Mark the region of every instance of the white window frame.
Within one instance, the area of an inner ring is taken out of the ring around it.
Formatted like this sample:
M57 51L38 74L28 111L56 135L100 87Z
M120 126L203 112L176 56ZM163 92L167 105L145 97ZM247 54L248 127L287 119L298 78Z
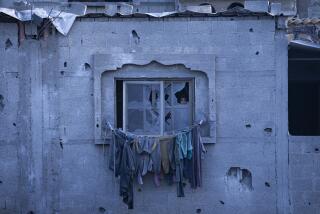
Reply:
M126 132L127 130L127 115L127 85L130 84L159 84L160 86L160 119L161 117L160 124L160 135L147 135L150 136L163 136L165 133L164 129L165 129L164 123L165 121L165 112L164 114L165 108L164 89L164 85L166 81L171 82L178 81L176 82L182 81L186 81L190 83L189 86L190 93L191 111L191 115L190 115L192 123L193 123L194 119L194 79L174 78L163 79L159 78L161 79L147 80L137 80L123 79L123 103L122 112L123 116L122 121L123 131Z
M130 84L159 84L160 86L160 126L160 135L163 135L164 133L164 111L163 107L164 103L163 97L163 85L164 81L140 81L124 80L123 83L123 129L126 133L127 121L127 85Z

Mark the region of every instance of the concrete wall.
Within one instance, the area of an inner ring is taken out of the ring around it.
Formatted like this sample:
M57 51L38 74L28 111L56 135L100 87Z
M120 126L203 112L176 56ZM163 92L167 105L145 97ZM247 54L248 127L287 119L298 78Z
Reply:
M179 17L162 19L144 18L83 18L76 21L67 37L56 33L40 41L26 40L17 48L17 25L11 24L0 30L1 55L5 58L6 66L1 66L1 89L5 95L5 108L0 114L1 120L6 122L0 124L1 160L7 160L0 164L1 191L0 198L3 213L21 212L52 213L128 213L118 194L118 183L107 167L108 159L108 145L94 145L93 71L86 68L85 63L92 65L92 54L133 54L137 53L150 54L214 54L216 58L216 101L217 131L216 144L207 145L207 154L203 164L203 187L194 191L186 187L186 198L176 198L176 186L167 186L164 181L159 189L154 186L151 177L145 179L146 183L139 192L137 184L135 188L135 209L129 213L277 213L286 213L288 203L287 190L287 152L286 102L287 44L284 31L276 28L275 18L270 17L196 18ZM251 172L251 182L243 183L232 173L246 170ZM6 32L10 34L14 44L12 49L5 51L3 45L7 37ZM140 38L139 44L133 43L132 30L136 31ZM16 121L16 126L12 125Z
M304 18L308 17L312 18L316 17L316 18L320 16L320 2L317 0L297 0L297 4L298 14L300 18Z
M290 180L289 184L290 192L290 199L292 206L291 213L319 213L320 202L319 198L320 192L320 167L319 156L320 150L319 137L294 136L290 136L289 150Z

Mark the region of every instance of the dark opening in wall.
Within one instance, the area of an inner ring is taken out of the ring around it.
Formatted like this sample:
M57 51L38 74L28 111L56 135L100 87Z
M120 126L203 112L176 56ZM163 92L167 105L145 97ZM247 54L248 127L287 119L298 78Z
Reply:
M233 2L235 3L231 3L228 7L227 10L229 10L237 7L244 8L244 5L242 3L238 2Z
M244 169L239 167L230 167L226 175L227 183L226 183L230 189L234 190L245 191L251 191L253 190L252 181L252 174L248 169Z
M289 80L288 87L288 102L289 132L291 135L310 136L315 136L320 135L320 59L320 50L308 48L304 46L299 46L292 44L289 47L289 51L288 55L289 59L288 66L288 76Z
M117 123L116 124L117 128L123 128L123 80L116 80L116 119Z

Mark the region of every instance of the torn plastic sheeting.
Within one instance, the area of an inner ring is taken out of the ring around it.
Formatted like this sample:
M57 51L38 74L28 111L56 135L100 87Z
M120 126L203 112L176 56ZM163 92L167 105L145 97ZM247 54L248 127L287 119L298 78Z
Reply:
M72 13L64 12L61 10L52 10L48 11L42 8L35 8L31 10L27 10L17 11L13 9L5 8L0 8L0 13L3 13L23 22L26 21L30 21L38 17L42 19L48 18L59 32L64 35L68 35L67 34L70 30L77 16L80 16L85 15L86 11L86 6L83 7L85 7L82 13L83 14L76 14Z
M291 40L289 44L291 47L302 48L302 49L315 50L320 51L320 45L312 42L300 40L293 40L292 41Z
M105 5L105 13L109 16L113 16L117 14L118 13L122 15L129 15L133 14L133 5L128 4L124 3L110 3Z

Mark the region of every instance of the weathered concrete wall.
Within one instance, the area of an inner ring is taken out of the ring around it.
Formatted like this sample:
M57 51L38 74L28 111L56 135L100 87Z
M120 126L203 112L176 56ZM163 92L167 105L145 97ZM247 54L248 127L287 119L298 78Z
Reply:
M311 17L309 18L318 17L320 16L320 1L318 0L297 0L297 8L299 17L302 18Z
M319 198L320 192L320 167L319 156L320 150L319 137L294 136L290 136L289 148L290 154L289 152L290 175L289 179L290 189L290 199L292 206L291 213L319 213L320 202Z
M133 54L137 53L150 54L214 54L216 58L216 86L217 144L207 146L208 152L204 161L203 176L203 187L194 191L187 188L186 198L176 198L176 188L163 183L159 189L153 186L151 178L145 179L146 183L141 192L135 187L135 209L129 213L264 213L287 213L287 158L287 129L285 121L286 101L287 45L284 31L277 29L275 19L270 17L224 18L185 18L179 17L161 19L143 18L114 18L78 19L67 37L58 34L50 35L46 40L25 42L20 49L16 48L25 62L21 66L15 55L8 59L13 65L9 68L20 67L16 71L26 76L18 82L13 75L11 87L20 87L20 92L12 102L23 100L12 106L21 110L9 111L13 118L20 118L22 124L18 127L26 138L17 135L17 127L12 127L11 117L5 116L5 123L1 123L1 158L5 160L12 157L7 163L13 163L10 172L18 179L5 189L12 194L14 189L21 192L22 196L13 195L11 199L18 202L11 207L24 213L32 211L39 213L128 213L118 194L118 184L107 167L108 145L94 145L94 115L92 54ZM251 172L245 183L232 175L240 170L245 174L246 169ZM15 146L9 143L10 132L16 140ZM137 44L131 30L136 31L140 38ZM0 202L4 202L7 195L1 193ZM9 82L10 76L6 73L5 82ZM4 176L5 168L0 175ZM91 65L91 70L85 64Z

